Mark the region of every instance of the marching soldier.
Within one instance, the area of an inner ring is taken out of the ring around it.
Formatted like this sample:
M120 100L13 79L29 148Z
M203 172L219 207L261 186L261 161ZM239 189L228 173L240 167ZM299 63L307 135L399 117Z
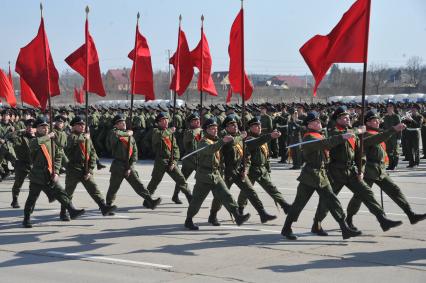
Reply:
M260 108L260 112L261 132L270 134L273 130L273 121L270 115L267 114L267 108L265 105L261 105ZM273 157L277 157L278 153L276 152L278 148L276 144L277 140L275 139L271 139L268 143L269 152L271 152Z
M65 182L65 190L71 201L77 184L81 182L94 201L98 204L99 208L104 216L112 213L116 208L116 206L107 206L101 192L98 189L93 177L93 171L96 165L97 156L89 133L84 134L85 120L80 116L75 116L72 120L70 124L72 128L72 132L69 136L66 144L65 151L68 160L67 164ZM69 218L66 212L66 208L61 205L60 219L63 221L69 221ZM87 171L86 168L86 161L87 163Z
M408 159L409 163L408 168L412 168L419 165L420 159L420 151L419 147L420 135L420 129L422 125L423 117L418 113L420 106L414 103L411 108L411 115L406 116L406 117L403 121L407 126L405 133L407 152L406 158Z
M173 133L175 132L175 128L168 128L169 117L167 113L161 111L156 118L158 128L154 129L152 137L152 146L155 150L156 154L153 171L151 175L152 177L147 188L151 195L153 195L164 175L166 173L176 182L175 191L181 191L186 196L188 203L191 201L192 195L187 186L186 180L176 162L179 160L179 148Z
M233 216L238 226L249 220L250 214L241 215L238 210L238 207L222 177L220 171L221 163L221 159L223 156L220 152L221 148L226 144L230 143L235 139L231 136L227 135L221 139L218 138L218 125L215 118L208 118L203 125L204 136L200 142L199 146L204 149L197 154L199 161L195 176L196 182L193 192L193 198L189 205L185 222L185 227L191 230L199 230L199 227L194 224L192 219L198 212L203 202L211 190L215 199L221 202L225 207Z
M261 121L257 118L253 118L248 123L250 131L250 135L246 143L250 158L250 163L248 177L253 185L257 182L272 198L277 205L278 203L283 210L287 215L290 206L284 199L282 195L271 181L270 174L271 170L269 161L270 153L269 149L267 145L269 141L280 137L281 135L278 131L274 131L262 135ZM242 214L244 208L247 204L247 198L241 190L238 198L238 202L240 214Z
M136 193L144 199L144 206L154 210L161 201L162 198L152 199L151 195L140 180L137 172L134 167L137 160L137 147L133 135L133 131L129 130L126 130L125 116L118 114L112 119L113 127L109 142L112 152L113 160L110 169L111 174L110 179L110 183L106 198L106 202L107 206L111 207L115 199L117 193L124 178L128 182Z
M65 117L61 115L57 115L54 119L54 130L53 130L55 134L55 144L58 149L59 153L61 157L61 168L59 172L60 174L65 173L66 169L65 168L68 162L68 159L64 151L65 146L66 148L67 139L67 135L64 130L66 119Z
M301 122L298 118L298 112L293 108L289 109L289 110L290 116L291 114L290 119L288 123L288 145L296 144L297 143L301 142L301 135L302 127ZM289 169L295 170L300 169L303 162L302 159L302 155L300 146L297 146L290 149L293 166Z
M336 146L330 150L330 161L328 171L328 175L330 179L334 194L337 195L344 186L351 190L366 206L373 215L375 215L383 231L387 231L391 228L401 225L402 221L394 221L387 219L383 210L380 205L376 200L372 191L363 180L363 172L358 171L355 162L361 153L359 149L359 138L355 136ZM350 127L350 117L346 107L338 107L334 113L332 118L336 121L335 129L331 133L331 137L348 133L348 127ZM321 228L321 221L326 217L328 209L326 207L324 201L320 200L314 220L312 232L321 236L325 236L328 234ZM382 142L386 137L383 135L376 135L364 139L364 143L365 147ZM359 129L358 134L363 134L365 129Z
M387 170L393 170L397 167L399 159L398 146L398 142L401 138L401 133L393 135L385 142L386 146L386 151L389 161ZM384 117L383 126L384 130L388 130L402 122L401 121L400 116L395 113L395 105L392 101L387 104L387 111Z
M304 134L303 141L318 141L305 144L302 147L303 156L306 163L303 167L300 175L297 180L300 182L297 188L297 193L284 224L281 234L289 240L296 240L297 236L294 235L291 227L293 222L296 222L301 212L315 191L319 194L320 198L326 205L341 228L343 240L362 234L359 232L354 231L347 226L345 222L345 215L341 205L337 197L333 192L328 179L326 171L326 166L328 159L328 151L333 148L349 139L355 136L349 132L342 135L332 137L325 139L321 132L322 128L319 114L314 111L308 113L304 120L304 124L308 131Z
M32 139L35 138L35 130L33 126L34 119L28 119L24 121L26 127L24 131L18 131L14 133L11 138L14 144L14 148L17 158L15 165L15 178L14 183L12 189L12 197L13 199L11 205L14 208L20 208L18 201L18 197L22 186L31 169L31 161L30 150L29 145Z
M0 181L10 175L10 171L8 167L8 161L14 165L16 160L16 156L12 145L8 139L15 132L15 128L10 120L11 116L11 111L6 109L2 111L2 119L0 125Z
M262 223L265 223L276 218L276 216L268 214L265 210L263 204L254 189L247 175L247 167L244 169L244 159L246 158L243 154L243 143L247 133L245 132L238 133L238 127L237 120L234 115L226 117L224 124L226 135L233 136L233 141L228 143L222 147L221 152L224 159L225 169L225 181L228 188L231 188L232 184L236 184L240 190L244 193L247 198L259 214ZM209 223L215 226L219 225L217 218L217 213L221 207L220 199L214 198L211 209L209 219Z
M187 120L189 124L189 129L185 129L183 140L183 144L186 155L198 149L198 143L201 139L200 117L199 117L198 113L194 113L188 116ZM192 172L196 170L197 166L197 155L192 156L187 158L182 161L182 173L186 181L192 173ZM179 190L175 188L172 200L178 204L182 204L178 196Z
M278 139L279 146L279 154L281 158L279 162L280 163L287 163L288 157L287 141L288 139L288 118L289 114L286 111L286 109L284 105L281 111L281 114L276 116L274 120L276 129L281 133L281 135Z
M365 148L365 154L367 158L367 161L365 169L364 180L369 186L371 188L373 184L377 184L405 213L408 217L412 225L426 218L426 214L415 214L412 210L404 195L400 189L392 180L386 172L385 165L388 161L386 150L386 146L384 142L377 144L372 144ZM366 113L365 120L367 128L366 137L374 136L379 134L379 130L380 118L376 111L371 110ZM347 212L347 224L354 230L358 230L353 224L353 216L358 212L361 205L361 201L356 195L349 201ZM384 135L390 138L403 130L406 126L400 123L385 131Z
M54 132L48 133L49 128L46 117L39 117L34 121L34 126L36 129L36 137L30 141L30 152L32 167L30 171L29 178L30 182L29 187L29 193L25 204L23 226L26 228L32 228L30 217L34 209L37 200L42 190L48 195L50 200L53 197L59 201L69 212L71 219L75 219L85 213L85 209L76 209L65 191L58 182L59 178L58 174L61 163L61 157L58 150L55 148L54 162L52 164L52 140L55 136Z

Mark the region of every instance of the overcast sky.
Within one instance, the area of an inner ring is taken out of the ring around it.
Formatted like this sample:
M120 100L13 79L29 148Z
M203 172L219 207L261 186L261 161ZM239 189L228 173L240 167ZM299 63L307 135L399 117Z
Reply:
M89 15L90 31L95 41L99 56L102 72L112 68L130 67L132 62L126 57L134 44L134 32L137 11L141 13L140 30L147 38L151 51L154 70L167 70L167 49L175 51L177 43L178 17L181 13L183 18L182 27L186 34L191 49L195 48L200 38L200 15L205 14L205 32L208 39L213 59L213 71L228 71L229 59L227 50L231 25L240 8L240 0L98 0L44 0L43 4L46 30L55 64L60 72L69 68L63 60L84 42L85 5L89 5L91 10ZM355 0L246 0L244 4L245 8L245 47L246 69L248 73L285 74L311 74L299 52L299 48L309 39L316 34L328 34L337 23L343 14ZM390 67L404 66L409 56L420 56L426 64L426 0L372 0L369 48L369 63L384 64ZM36 34L40 22L39 1L29 0L1 1L0 18L0 68L7 69L7 62L11 60L13 69L20 48L26 45Z

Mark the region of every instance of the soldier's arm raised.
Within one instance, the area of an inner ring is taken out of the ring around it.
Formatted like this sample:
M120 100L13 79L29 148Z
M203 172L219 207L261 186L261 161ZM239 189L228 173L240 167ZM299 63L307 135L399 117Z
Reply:
M312 152L326 149L328 150L338 145L343 143L345 141L342 136L343 135L336 135L338 136L333 136L329 138L321 140L317 142L310 143L302 145L302 150L307 154L311 153ZM306 141L313 140L316 139L312 136L308 136L303 140Z

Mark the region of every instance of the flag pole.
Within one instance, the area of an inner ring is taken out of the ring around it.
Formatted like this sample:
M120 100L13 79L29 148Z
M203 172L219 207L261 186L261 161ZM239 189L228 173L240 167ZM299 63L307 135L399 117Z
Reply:
M241 88L242 104L242 130L245 131L246 129L246 120L245 113L246 115L245 95L245 76L244 55L244 17L243 0L241 0L241 17L242 15L241 22L241 82L242 90ZM246 145L243 141L243 161L242 174L244 174L247 165L246 162Z
M138 49L138 43L137 45L138 40L137 35L138 37L139 25L140 14L138 11L137 16L137 20L135 36L134 52L133 69L132 80L131 95L131 99L129 117L129 122L128 129L131 130L132 128L133 111L134 99L136 79L137 61L138 55L137 57ZM131 138L129 135L128 140L128 148L129 146L127 153L127 166L130 167L130 163L129 160L130 158Z
M178 45L176 55L175 61L176 59L176 68L175 72L179 72L179 67L180 47L180 41L181 25L182 17L183 16L179 15L179 26L178 41ZM173 105L172 122L172 126L175 127L176 127L175 113L176 111L176 99L177 101L176 94L176 89L174 92L173 101ZM172 135L171 147L171 151L170 162L169 166L171 166L173 161L174 161L174 132ZM178 79L175 80L178 81Z
M44 26L43 11L43 6L41 2L40 5L40 11L41 19L43 22L43 40L44 56L46 68L47 82L48 101L49 115L49 120L50 132L53 132L53 118L51 102L51 98L50 79L50 72L48 63L47 52L46 39ZM55 143L52 139L51 142L51 157L53 166L52 167L52 179L55 174Z
M202 15L201 18L201 47L200 45L201 58L199 76L199 81L201 81L200 98L200 109L199 114L200 112L200 117L201 119L203 104L203 31L204 15Z
M369 31L370 19L371 1L368 1L367 14L367 23L365 35L364 60L363 67L362 91L362 99L361 104L362 102L361 115L361 124L365 126L364 118L365 120L365 109L366 105L365 101L366 91L367 64L368 60L368 49ZM361 172L362 166L362 157L364 153L364 135L360 135L360 153L358 159L358 171ZM383 209L383 192L381 188L381 205Z
M86 134L89 133L88 117L89 117L88 109L89 101L89 82L90 78L89 69L89 50L88 41L89 43L88 34L88 22L89 6L86 6L85 10L86 14L86 19L85 36L86 58L86 82L85 103L85 125L86 123L85 130ZM87 174L88 173L89 161L87 157L88 151L88 139L85 139L85 147L86 151L84 154L87 156L84 156L85 160L85 174Z

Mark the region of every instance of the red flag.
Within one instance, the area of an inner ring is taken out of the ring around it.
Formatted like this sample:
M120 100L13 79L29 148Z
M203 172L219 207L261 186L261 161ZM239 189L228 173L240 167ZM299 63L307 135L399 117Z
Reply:
M186 38L185 34L179 26L178 46L176 51L172 57L169 63L174 66L175 72L171 83L169 88L175 91L180 97L185 91L191 82L193 75L193 65L191 55Z
M102 81L100 69L98 56L95 44L89 32L88 25L88 21L86 18L85 28L86 42L79 48L66 58L65 61L68 65L82 76L84 77L84 81L83 90L90 92L95 93L102 97L106 96ZM87 76L87 70L90 73Z
M15 68L15 70L28 85L36 96L42 108L45 109L47 104L48 96L55 96L60 94L59 85L59 75L56 69L50 52L47 35L46 35L44 27L44 20L41 18L39 29L36 37L26 46L20 49Z
M226 104L229 104L231 102L232 94L232 89L230 85L229 87L226 100Z
M137 57L135 62L135 52L134 48L127 56L133 61L132 71L131 69L130 77L132 84L132 94L140 94L145 95L145 100L155 100L154 87L153 74L150 51L146 38L139 32L138 25L136 28L136 41ZM135 76L133 75L135 71L136 66L136 72ZM133 77L135 77L135 82L133 82Z
M230 84L232 88L232 92L242 94L243 90L242 81L242 70L244 62L243 61L243 52L242 54L243 44L242 40L243 34L243 9L241 9L239 13L235 19L232 25L230 35L230 42L228 50L230 58L229 77ZM250 99L253 91L253 87L244 69L244 92L245 100Z
M362 63L367 62L368 36L371 0L357 0L343 16L339 22L328 35L324 36L320 35L316 35L307 42L300 48L300 52L308 65L315 79L314 96L321 81L330 67L334 63Z
M217 96L217 92L212 78L211 76L212 60L210 53L208 42L204 32L202 32L202 37L200 41L195 49L191 51L191 55L193 62L194 66L195 66L199 69L198 88L199 91L204 91L210 94L210 95Z
M11 83L8 77L4 71L0 69L0 95L5 98L8 104L13 107L16 107L16 99L15 97L13 88Z
M36 96L32 90L25 81L22 77L20 77L21 95L21 101L33 106L39 108L41 107L40 103Z
M84 93L83 89L77 89L75 86L74 91L74 96L75 102L79 103L80 104L84 104Z
M10 61L9 64L9 69L8 78L12 87L13 92L15 93L14 90L13 81L12 74L10 66Z

